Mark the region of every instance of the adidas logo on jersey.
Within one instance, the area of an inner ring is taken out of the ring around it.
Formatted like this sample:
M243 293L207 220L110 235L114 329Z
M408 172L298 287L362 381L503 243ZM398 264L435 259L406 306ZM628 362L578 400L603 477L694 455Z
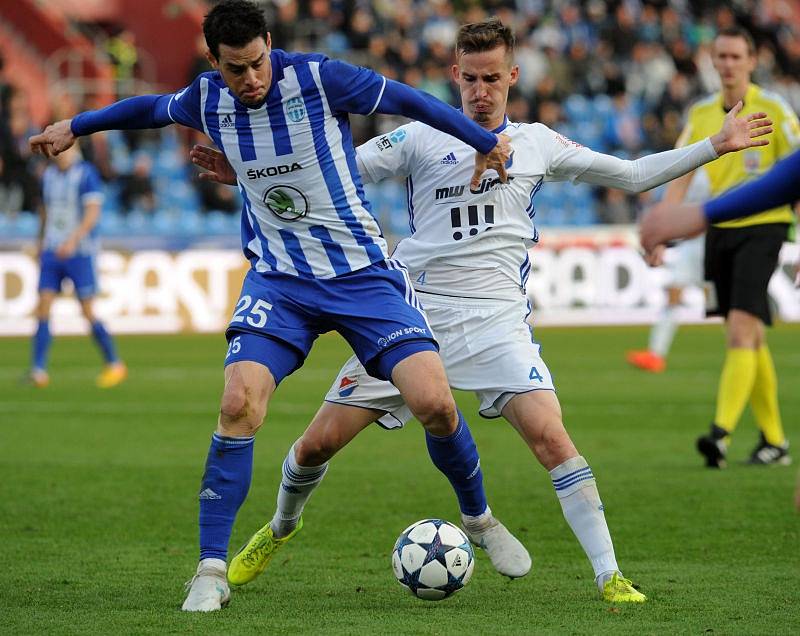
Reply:
M233 119L230 114L226 114L221 120L219 126L221 128L231 128L235 126L235 123Z
M441 159L440 164L445 165L458 165L459 161L453 152L451 152Z

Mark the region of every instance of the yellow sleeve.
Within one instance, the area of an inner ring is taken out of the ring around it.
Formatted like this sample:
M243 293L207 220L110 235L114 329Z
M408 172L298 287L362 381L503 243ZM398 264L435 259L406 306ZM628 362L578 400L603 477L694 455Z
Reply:
M781 104L780 115L780 121L775 122L775 133L774 137L776 145L776 153L779 158L783 157L800 147L800 121L797 116L787 104Z

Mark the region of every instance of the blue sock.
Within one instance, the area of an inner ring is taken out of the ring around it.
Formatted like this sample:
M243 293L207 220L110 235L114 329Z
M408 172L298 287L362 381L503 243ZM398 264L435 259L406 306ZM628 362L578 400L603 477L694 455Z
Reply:
M33 338L33 368L45 370L47 367L47 360L52 338L50 333L48 320L39 320L37 330Z
M110 335L100 321L96 321L91 324L92 334L100 349L104 358L105 362L110 364L118 361L113 341Z
M236 438L223 436L213 433L199 495L200 504L199 513L200 559L211 558L227 559L228 545L236 514L248 494L252 473L254 437Z
M481 515L487 509L487 501L483 487L482 474L478 452L470 430L460 411L458 411L459 422L455 432L445 437L433 436L426 431L426 441L429 454L434 464L449 480L457 496L461 512L466 515L475 516Z

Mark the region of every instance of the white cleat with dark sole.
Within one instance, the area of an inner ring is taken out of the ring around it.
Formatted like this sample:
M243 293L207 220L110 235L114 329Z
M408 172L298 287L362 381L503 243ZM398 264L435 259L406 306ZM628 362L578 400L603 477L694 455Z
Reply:
M203 559L198 565L196 574L186 585L188 593L181 609L188 612L205 612L218 611L228 604L230 597L230 591L226 577L226 563L220 559Z
M505 526L493 517L487 528L477 532L472 532L465 528L465 533L473 544L486 552L492 564L498 573L513 578L522 577L530 571L532 563L530 555L522 543L511 534Z

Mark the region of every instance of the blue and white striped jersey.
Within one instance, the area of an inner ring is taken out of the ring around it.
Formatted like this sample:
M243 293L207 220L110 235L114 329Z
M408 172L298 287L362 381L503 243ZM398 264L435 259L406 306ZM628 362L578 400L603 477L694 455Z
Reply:
M272 82L263 105L252 109L241 104L226 86L219 72L202 73L190 86L170 97L168 112L171 120L207 133L225 155L236 172L244 204L241 227L243 250L257 272L276 271L309 278L331 278L367 267L386 258L386 243L365 197L357 167L347 113L370 114L377 108L387 80L373 71L328 58L320 54L288 53L278 49L271 51Z
M43 200L46 211L46 218L43 239L43 250L54 250L70 236L81 223L84 215L84 205L89 202L102 203L104 197L100 177L95 167L89 162L79 160L62 172L55 164L48 165L42 176ZM96 253L98 248L97 225L79 243L75 254L92 255Z

